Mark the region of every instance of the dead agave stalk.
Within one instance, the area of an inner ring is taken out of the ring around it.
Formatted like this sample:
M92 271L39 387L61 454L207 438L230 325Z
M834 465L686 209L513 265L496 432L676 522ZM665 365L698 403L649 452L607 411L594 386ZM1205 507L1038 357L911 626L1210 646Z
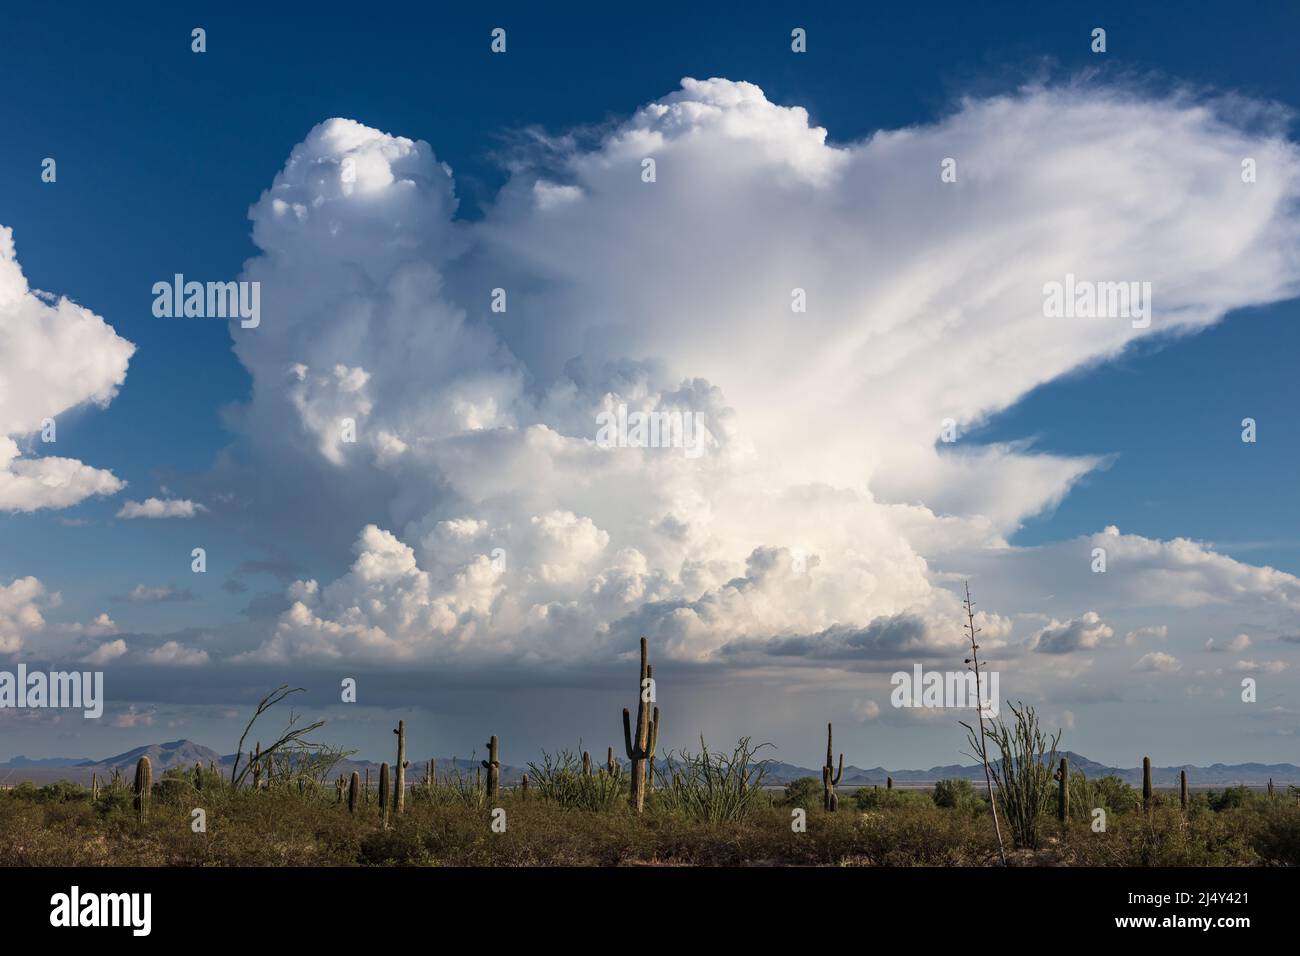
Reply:
M966 627L971 646L971 657L964 662L974 668L976 691L976 707L980 730L978 737L978 754L982 763L986 780L986 784L998 845L1001 864L1005 867L1008 863L998 815L996 795L993 788L987 754L986 732L982 702L979 695L980 679L980 666L977 653L980 646L976 643L976 635L981 629L974 626L973 613L974 605L969 593L969 583L966 581L965 590L966 594L964 604L968 620Z

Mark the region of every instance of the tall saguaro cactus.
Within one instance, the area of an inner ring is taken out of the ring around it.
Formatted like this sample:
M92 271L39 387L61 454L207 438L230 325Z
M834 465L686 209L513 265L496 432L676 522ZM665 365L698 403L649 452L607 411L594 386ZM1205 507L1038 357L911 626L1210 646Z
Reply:
M1144 756L1143 761L1143 778L1142 797L1144 810L1149 810L1151 807L1153 794L1151 768L1151 762L1149 756Z
M1180 772L1180 799L1181 809L1186 811L1188 807L1188 779L1186 769Z
M388 762L383 762L380 767L379 778L379 795L378 799L382 826L387 829L389 822L389 810L391 797L390 788L390 770Z
M348 794L348 807L349 813L355 814L357 810L360 796L360 776L358 772L354 770L351 774L349 783Z
M405 794L405 771L409 764L405 757L406 748L404 720L399 720L398 726L393 732L398 736L397 757L395 768L396 772L395 799L395 811L399 816L404 812Z
M152 786L152 769L150 759L146 756L141 756L137 762L134 781L134 806L137 816L137 821L141 824L145 822L147 815Z
M1069 808L1069 769L1067 757L1061 757L1057 772L1058 788L1058 819L1063 823L1067 821Z
M499 737L493 734L488 742L488 759L481 761L482 768L487 770L487 789L486 796L489 801L498 797L500 781L499 742Z
M644 810L648 760L656 752L660 712L658 706L650 707L653 684L653 670L648 661L648 649L646 637L640 638L640 679L638 687L638 704L635 734L634 738L629 708L623 709L623 724L626 754L631 763L631 775L629 803L638 814Z
M825 763L822 768L823 796L824 811L833 812L838 809L838 798L835 789L841 779L843 768L843 753L839 754L839 767L837 772L834 763L832 724L828 722L827 731L827 751Z

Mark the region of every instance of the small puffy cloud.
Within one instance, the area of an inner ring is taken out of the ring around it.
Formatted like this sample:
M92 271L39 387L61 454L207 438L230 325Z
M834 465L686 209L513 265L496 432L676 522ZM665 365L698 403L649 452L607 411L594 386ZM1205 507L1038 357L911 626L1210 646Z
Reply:
M26 457L15 439L38 432L65 411L90 403L106 407L123 383L134 345L117 335L101 317L67 299L49 297L30 288L18 263L11 229L0 225L0 511L29 512L37 509L70 507L93 495L115 495L125 484L110 472L89 466L75 459L52 456Z
M1205 650L1211 652L1240 652L1248 649L1252 646L1252 642L1248 635L1243 633L1237 635L1229 640L1221 643L1216 643L1215 639L1211 638L1206 641Z
M182 602L194 600L194 596L189 588L179 589L169 585L148 586L141 583L125 595L114 598L114 600L135 603L159 603Z
M855 698L852 704L851 711L855 720L859 722L866 722L878 718L880 711L880 707L876 701L868 699Z
M1175 657L1164 652L1151 652L1141 656L1132 669L1139 672L1174 673L1181 670L1182 664Z
M1131 646L1139 642L1152 639L1165 640L1168 635L1168 627L1164 624L1141 627L1126 633L1124 639L1125 644Z
M144 654L144 659L147 663L163 666L175 666L184 667L201 665L209 662L209 656L206 650L188 648L174 640L170 640Z
M119 638L103 642L87 654L81 658L81 662L97 665L105 665L127 653L128 648L124 639Z
M1258 662L1251 660L1239 660L1234 663L1232 670L1239 673L1256 673L1275 674L1280 673L1288 668L1288 663L1280 660Z
M45 587L37 578L30 576L13 580L7 585L0 582L0 653L14 654L21 649L25 637L39 633L45 629L45 622L41 609L57 602L57 597L47 594Z
M111 721L112 727L127 729L152 726L155 722L155 710L138 710L135 704L130 704L126 711L120 712L114 715Z
M1095 611L1089 611L1080 617L1063 623L1054 621L1032 638L1029 643L1030 649L1049 654L1064 654L1080 651L1096 650L1113 637L1114 631Z
M192 518L197 514L207 510L203 505L184 499L162 499L151 497L142 502L126 501L115 517L122 519Z

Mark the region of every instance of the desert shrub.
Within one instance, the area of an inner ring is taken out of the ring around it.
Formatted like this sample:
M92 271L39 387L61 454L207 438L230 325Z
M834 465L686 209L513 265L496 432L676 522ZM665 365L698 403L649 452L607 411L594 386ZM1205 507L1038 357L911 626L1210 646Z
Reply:
M783 801L784 805L791 807L809 808L821 805L823 793L823 783L813 776L805 776L793 780L785 786Z
M931 808L935 806L931 794L925 791L915 790L881 789L877 786L860 788L855 791L853 798L857 809L863 811L906 807Z
M936 781L931 798L935 805L942 808L961 809L982 809L985 801L976 791L971 781L963 778Z
M1217 812L1233 809L1249 805L1257 797L1245 786L1226 787L1222 793L1217 794L1213 791L1207 791L1207 800L1210 807Z
M1114 774L1090 780L1081 770L1071 772L1069 815L1072 820L1091 821L1094 809L1099 807L1105 810L1108 816L1124 814L1138 809L1141 805L1141 799L1137 790Z
M1060 732L1050 739L1041 731L1033 708L1022 704L1016 706L1007 702L1015 721L1010 727L1000 716L990 721L988 726L980 725L985 739L980 739L980 732L964 722L977 760L986 752L987 740L996 744L1000 753L996 760L989 759L989 768L996 790L998 809L1006 821L1017 846L1032 849L1038 846L1040 819L1055 799L1056 784L1053 777Z
M530 789L539 799L551 802L563 810L577 810L594 811L611 810L627 800L627 787L621 773L610 774L604 769L592 774L585 774L576 755L566 750L554 755L544 752L541 763L529 762L528 767Z
M753 759L757 751L768 744L752 746L748 737L741 738L731 754L710 752L702 736L699 754L667 752L661 765L656 766L658 806L669 812L681 813L694 820L715 823L742 820L756 810L771 805L771 800L762 783L768 761Z
M1292 805L1271 808L1262 817L1252 839L1252 845L1262 858L1270 863L1292 866L1300 865L1300 807Z

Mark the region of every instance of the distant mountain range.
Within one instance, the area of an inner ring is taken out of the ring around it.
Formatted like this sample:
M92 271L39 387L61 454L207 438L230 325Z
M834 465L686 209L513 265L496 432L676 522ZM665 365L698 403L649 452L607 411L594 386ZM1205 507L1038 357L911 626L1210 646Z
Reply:
M27 779L42 783L62 778L88 781L92 772L130 771L141 756L148 756L156 773L175 767L192 767L196 762L229 768L235 759L187 739L144 746L97 761L88 759L15 757L0 764L0 782L11 783ZM1196 787L1236 785L1263 786L1271 779L1277 786L1300 783L1300 767L1289 763L1271 764L1251 763L1228 765L1219 763L1208 767L1185 765L1152 768L1153 784L1158 787L1178 786L1180 771L1187 770L1189 783ZM941 779L962 778L983 781L983 766L953 764L921 770L845 767L840 785L841 789L884 784L890 776L897 785L910 786L929 784ZM1120 768L1107 766L1066 750L1071 770L1081 770L1090 778L1113 775L1134 786L1141 785L1142 767ZM764 780L770 785L782 785L801 777L820 778L820 770L777 761L769 761ZM453 772L472 776L479 764L477 759L437 757L434 762L440 779ZM354 770L364 775L367 768L376 779L380 763L366 760L346 760L339 763L336 772L348 775ZM424 779L428 760L411 760L406 779L414 783ZM527 768L502 764L502 782L508 784L515 783Z

